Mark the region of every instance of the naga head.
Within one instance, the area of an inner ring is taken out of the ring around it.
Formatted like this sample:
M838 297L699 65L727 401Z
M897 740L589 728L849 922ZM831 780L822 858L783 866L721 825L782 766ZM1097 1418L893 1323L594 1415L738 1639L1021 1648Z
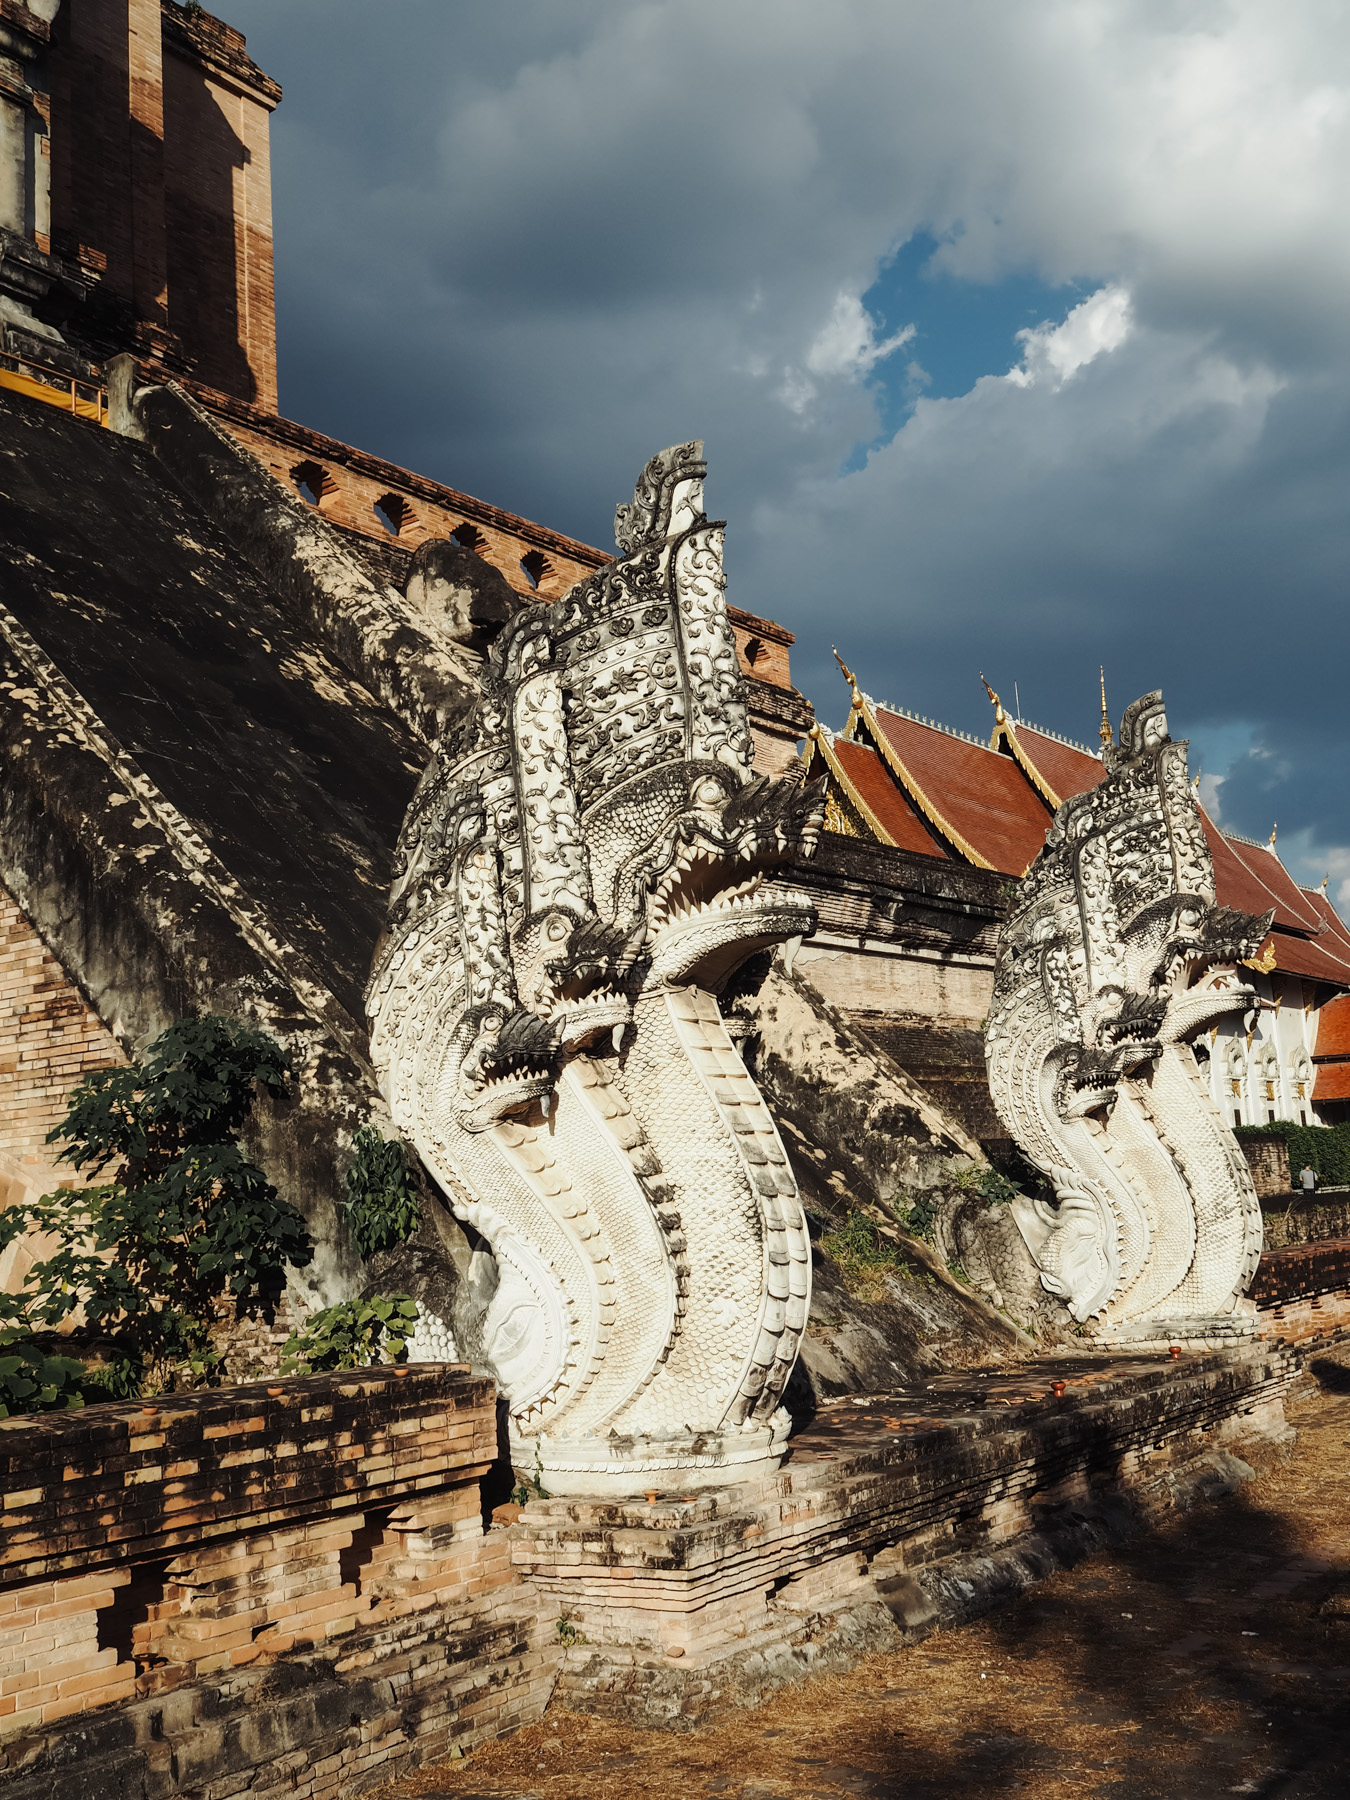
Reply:
M688 763L678 784L665 784L666 814L621 870L618 883L625 915L633 917L642 933L642 956L638 972L645 985L695 984L715 991L746 958L765 946L811 930L813 918L804 896L769 886L772 877L798 857L810 856L818 839L824 807L823 782L806 789L760 777L740 785L725 765Z
M1119 744L1106 750L1107 778L1061 806L1000 945L995 994L1009 995L1034 969L1056 1037L1055 1106L1063 1119L1080 1118L1112 1105L1121 1078L1148 1070L1168 1044L1187 1042L1226 1013L1248 1010L1256 996L1240 965L1256 954L1272 920L1215 905L1213 868L1202 822L1186 773L1186 745L1170 739L1160 692L1136 700L1122 718Z
M389 933L371 985L373 1016L397 989L396 964L440 944L442 976L464 1011L457 1037L456 1118L474 1131L547 1095L565 1055L612 1039L617 1050L635 1003L649 990L689 984L714 992L755 952L815 927L809 904L774 877L814 851L823 819L824 789L754 776L744 684L725 604L721 526L703 513L703 445L689 442L653 456L615 520L620 556L551 605L526 606L507 622L487 652L478 711L445 747L405 820Z
M524 1112L538 1102L546 1111L557 1073L558 1045L549 1024L522 1008L509 1009L490 1003L468 1009L461 1017L454 1041L455 1054L449 1059L445 1075L451 1086L450 1109L461 1129L476 1133L490 1128L512 1114Z

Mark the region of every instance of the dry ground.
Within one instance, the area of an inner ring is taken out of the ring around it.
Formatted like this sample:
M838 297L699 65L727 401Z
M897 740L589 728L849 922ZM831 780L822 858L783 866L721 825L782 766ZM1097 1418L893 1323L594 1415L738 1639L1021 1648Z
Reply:
M977 1800L1019 1790L1043 1800L1091 1795L1118 1800L1204 1800L1233 1793L1268 1800L1347 1800L1350 1784L1350 1351L1316 1362L1287 1411L1301 1434L1294 1449L1263 1458L1258 1478L1236 1497L1180 1517L1162 1532L1092 1558L975 1625L938 1634L915 1649L870 1659L844 1676L807 1681L693 1736L621 1728L551 1711L541 1725L384 1789L384 1800L573 1800L778 1800L858 1795L880 1800Z

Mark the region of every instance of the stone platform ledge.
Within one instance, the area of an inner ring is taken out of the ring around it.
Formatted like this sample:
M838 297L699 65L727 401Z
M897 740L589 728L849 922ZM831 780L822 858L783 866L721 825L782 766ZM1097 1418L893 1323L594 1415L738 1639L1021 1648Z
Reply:
M784 1681L831 1669L977 1612L1044 1573L1198 1498L1231 1491L1246 1471L1231 1446L1288 1439L1282 1402L1299 1364L1288 1348L1260 1346L1226 1354L1054 1358L996 1373L940 1377L922 1391L836 1404L794 1440L791 1461L772 1478L719 1492L644 1503L541 1499L524 1508L512 1531L515 1566L542 1596L541 1610L576 1634L563 1663L556 1697L568 1707L680 1730L728 1703L753 1704Z

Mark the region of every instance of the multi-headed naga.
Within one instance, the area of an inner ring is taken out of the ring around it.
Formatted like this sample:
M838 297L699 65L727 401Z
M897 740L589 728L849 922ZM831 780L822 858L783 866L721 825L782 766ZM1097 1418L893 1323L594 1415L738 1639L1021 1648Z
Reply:
M478 1336L508 1400L515 1459L554 1492L623 1491L743 1479L777 1463L789 1423L781 1403L810 1304L810 1250L797 1188L778 1133L719 1012L718 990L752 953L814 928L805 900L769 880L816 845L824 796L753 775L743 685L725 606L720 526L704 517L702 445L687 443L653 457L615 523L620 558L555 602L522 610L491 646L477 718L430 766L404 820L387 937L368 990L373 1052L393 1115L464 1220L489 1242L498 1278Z
M1075 1318L1104 1338L1221 1338L1247 1330L1245 1293L1261 1253L1261 1212L1246 1163L1197 1066L1191 1043L1222 1015L1250 1010L1258 1001L1240 966L1256 955L1271 921L1216 906L1212 860L1187 775L1185 743L1170 740L1160 693L1137 700L1123 715L1118 747L1105 746L1106 780L1061 805L1001 937L985 1049L995 1108L1023 1151L1052 1182L1056 1201L1016 1201L1014 1215L1047 1289L1062 1298Z

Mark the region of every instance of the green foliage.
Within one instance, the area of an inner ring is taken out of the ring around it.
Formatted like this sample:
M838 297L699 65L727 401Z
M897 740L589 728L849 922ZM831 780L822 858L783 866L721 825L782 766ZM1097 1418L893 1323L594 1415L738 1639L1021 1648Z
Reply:
M358 1252L365 1258L406 1241L413 1233L419 1221L419 1208L407 1154L398 1140L384 1140L376 1129L364 1126L353 1135L354 1160L346 1175L346 1221Z
M559 1643L568 1648L585 1639L570 1616L563 1612L555 1622L555 1631Z
M86 1371L83 1363L72 1358L50 1355L18 1324L0 1329L0 1418L42 1411L78 1408L84 1404L83 1388Z
M930 1244L934 1241L935 1226L942 1199L940 1190L928 1190L915 1197L906 1208L897 1212L898 1221L907 1232Z
M1328 1186L1350 1185L1350 1123L1329 1127L1303 1126L1293 1121L1276 1121L1265 1125L1237 1127L1235 1133L1239 1140L1280 1139L1287 1145L1292 1182L1297 1187L1300 1170L1307 1164L1315 1170L1321 1183Z
M1023 1192L1019 1184L1007 1178L993 1168L981 1171L977 1185L979 1193L989 1206L993 1206L1006 1204Z
M409 1296L401 1295L344 1301L311 1315L301 1328L289 1337L283 1351L283 1372L305 1374L399 1361L418 1320L418 1304Z
M889 1274L899 1275L908 1272L905 1260L900 1249L883 1238L872 1221L859 1211L850 1211L844 1226L821 1237L821 1248L835 1262L850 1293L863 1300L881 1299L886 1290L885 1277Z
M110 1342L114 1354L108 1367L80 1371L83 1383L97 1398L130 1397L149 1384L194 1383L208 1377L216 1360L209 1349L209 1328L216 1303L225 1296L246 1297L280 1276L286 1262L303 1265L313 1252L304 1223L234 1142L259 1086L277 1092L287 1080L287 1056L269 1036L221 1018L181 1020L156 1039L140 1065L94 1072L73 1091L65 1119L47 1137L64 1145L57 1158L88 1174L112 1173L113 1179L78 1190L60 1190L9 1214L0 1233L0 1246L28 1226L51 1235L57 1248L30 1269L22 1296L10 1297L9 1323L29 1341L81 1312L88 1331ZM47 1358L40 1379L20 1369L13 1379L32 1382L30 1411L40 1404L64 1358ZM67 1370L57 1387L56 1405L77 1379Z

